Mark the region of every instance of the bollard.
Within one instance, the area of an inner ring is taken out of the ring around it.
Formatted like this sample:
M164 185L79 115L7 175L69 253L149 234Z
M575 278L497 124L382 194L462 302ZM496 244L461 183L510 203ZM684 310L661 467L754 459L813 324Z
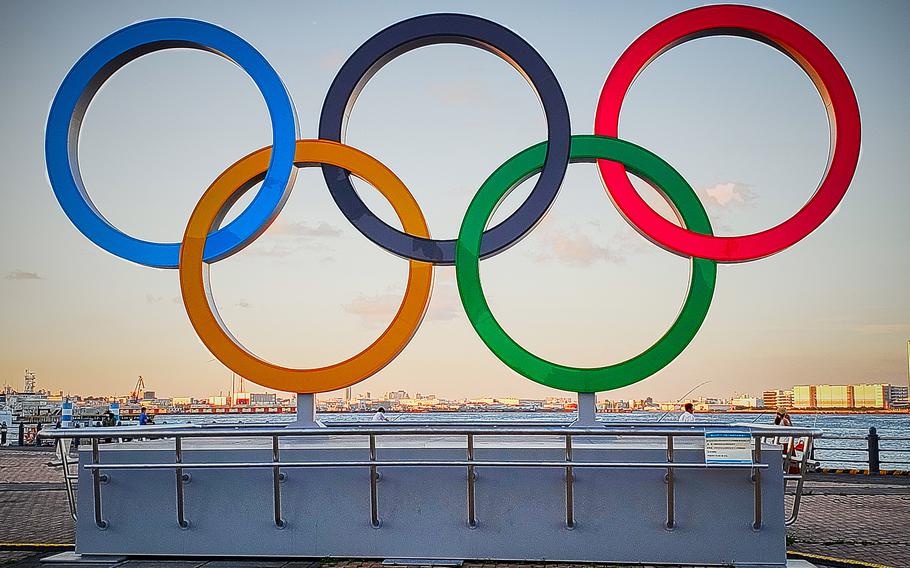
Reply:
M875 427L870 427L868 436L867 437L868 444L869 470L871 475L879 475L880 471L879 436Z
M24 423L20 422L19 424L18 437L18 443L19 447L24 446Z

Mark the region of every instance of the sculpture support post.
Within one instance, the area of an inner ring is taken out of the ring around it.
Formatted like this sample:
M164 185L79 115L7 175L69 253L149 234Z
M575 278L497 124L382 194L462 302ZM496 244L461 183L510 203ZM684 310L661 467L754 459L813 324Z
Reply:
M571 425L575 426L592 427L598 425L596 418L596 393L590 393L578 392L577 415L577 420Z
M298 393L296 401L296 421L288 426L298 428L320 428L325 426L316 420L316 405L315 394L311 393Z

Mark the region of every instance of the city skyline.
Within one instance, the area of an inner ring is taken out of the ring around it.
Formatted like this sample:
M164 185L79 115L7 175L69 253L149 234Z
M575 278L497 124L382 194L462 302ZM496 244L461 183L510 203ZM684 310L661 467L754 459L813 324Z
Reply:
M43 139L48 106L65 73L87 48L119 28L138 20L167 16L193 17L227 27L259 49L281 75L297 108L302 137L315 137L323 96L342 63L363 41L394 21L429 11L423 3L360 7L360 17L339 25L349 8L313 3L300 23L274 16L293 4L265 14L245 6L173 2L85 9L60 2L51 6L11 3L0 8L2 36L16 48L0 52L0 69L15 80L1 97L5 130L2 161L9 174L0 226L0 287L5 315L0 331L0 383L18 381L23 368L35 368L44 387L126 393L140 374L161 390L201 395L228 383L231 374L197 341L180 301L176 272L134 266L102 252L76 231L61 212L45 177ZM907 383L907 340L910 334L908 193L897 183L910 143L902 133L910 111L900 98L910 79L889 69L880 52L907 53L910 41L903 32L910 12L899 4L760 3L801 23L828 45L853 81L863 119L863 153L852 186L836 214L801 244L752 264L720 266L714 303L698 336L675 362L646 381L599 396L629 399L648 393L671 401L707 379L706 390L752 392L809 383ZM661 56L635 83L623 108L621 135L667 159L697 190L719 235L740 234L771 227L796 211L816 187L828 155L828 130L824 108L810 80L784 54L743 38L710 38L685 44ZM481 264L490 306L510 333L530 350L562 364L599 366L631 357L660 337L683 301L689 263L643 240L614 210L591 164L572 165L550 215L517 246ZM242 72L211 54L174 50L142 57L107 82L87 112L80 151L86 185L99 208L116 226L144 238L177 241L202 190L231 162L270 141L269 123L259 95ZM227 324L252 352L280 364L310 367L334 363L364 348L386 325L401 298L407 264L366 241L337 210L317 169L301 170L294 192L278 219L251 248L213 267L214 294ZM423 207L433 237L454 237L470 198L489 173L512 155L545 137L544 121L532 92L516 72L492 54L461 46L434 46L401 56L369 82L351 115L348 142L374 155L399 175ZM551 65L565 91L575 133L590 133L597 94L609 69L628 44L651 26L695 2L631 5L618 12L596 3L523 12L516 3L468 3L452 8L498 21L527 39ZM529 382L500 363L477 338L463 313L451 268L439 267L427 318L401 356L354 390L432 392L452 398L512 393L524 397L573 396ZM357 187L369 207L394 226L391 208L363 183ZM507 199L494 221L515 209L531 187L527 182Z
M619 402L652 401L655 405L680 404L685 401L715 401L733 406L774 409L782 407L793 409L861 409L887 408L907 410L910 385L866 382L843 385L822 384L816 385L797 384L785 389L763 389L747 392L718 393L700 389L707 383L699 385L678 400L665 400L649 395L633 398L611 397L609 391L599 393L597 397L598 404ZM179 406L196 402L222 405L253 404L256 398L293 403L295 394L264 388L249 381L245 387L242 381L233 381L228 389L199 396L187 396L183 393L162 393L154 389L134 390L128 393L95 393L67 392L50 388L36 388L36 376L26 369L25 388L17 393L41 392L50 396L82 400L134 400L140 403L166 403ZM489 393L482 396L441 397L430 391L408 391L401 389L377 392L366 390L355 391L350 387L342 390L316 394L316 399L321 402L342 401L383 401L437 399L443 402L503 402L560 400L575 401L575 393L558 391L557 395L542 397L521 397L508 394ZM816 402L816 392L826 388L828 395L818 394L818 400L832 400L832 393L837 392L843 400L832 405ZM135 389L145 389L144 380L141 376ZM18 391L7 383L3 389L14 394ZM857 400L860 404L854 404L854 390Z

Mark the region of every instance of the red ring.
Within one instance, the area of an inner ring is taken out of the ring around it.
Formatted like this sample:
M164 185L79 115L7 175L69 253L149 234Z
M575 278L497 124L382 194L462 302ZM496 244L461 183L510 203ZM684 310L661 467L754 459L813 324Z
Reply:
M673 224L654 211L635 190L621 164L604 160L597 161L606 187L616 207L631 225L656 244L680 255L711 259L721 262L741 262L766 257L794 244L816 229L836 208L849 186L857 165L860 149L861 130L859 111L854 91L844 71L834 56L821 41L800 25L781 15L759 8L734 5L718 5L693 9L673 16L657 24L634 41L619 58L606 80L597 107L594 129L596 135L618 137L618 120L623 99L636 76L652 61L665 51L688 40L714 35L733 35L753 38L775 47L793 59L810 77L823 99L829 119L832 149L822 182L812 197L794 216L774 227L761 232L742 236L722 237L698 234Z

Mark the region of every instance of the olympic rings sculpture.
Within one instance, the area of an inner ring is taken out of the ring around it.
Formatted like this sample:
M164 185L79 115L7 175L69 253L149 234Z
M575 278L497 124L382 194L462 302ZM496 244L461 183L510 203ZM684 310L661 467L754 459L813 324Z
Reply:
M849 187L859 158L861 131L859 110L851 83L835 57L818 38L792 20L768 10L748 6L716 5L687 10L658 23L629 45L608 74L597 105L593 135L572 135L565 96L552 70L534 48L508 28L478 17L461 14L429 14L408 19L386 28L362 44L340 69L327 94L320 118L318 139L299 139L296 111L278 74L258 51L235 34L209 23L184 19L149 20L128 26L100 41L77 61L60 86L48 116L45 153L50 182L63 211L85 236L111 254L142 265L178 269L182 296L192 327L213 355L236 373L265 387L300 393L328 392L352 385L378 372L401 352L419 328L431 296L434 265L455 265L459 293L470 323L490 350L510 368L538 383L566 391L593 392L614 389L641 381L665 367L687 347L704 321L713 296L717 262L745 262L769 256L791 246L819 227L838 205ZM757 39L785 53L809 75L827 106L832 147L823 180L809 201L787 221L761 232L737 237L715 237L705 210L692 188L672 166L644 148L618 138L618 124L623 98L637 75L663 52L688 40L713 35L734 35ZM523 238L543 217L555 199L570 162L596 162L611 200L630 225L655 244L693 261L688 296L674 324L653 346L625 362L596 368L575 368L549 362L520 347L499 325L484 297L479 274L479 260L498 254ZM119 231L94 207L79 172L78 143L82 119L96 91L120 68L144 54L171 48L192 48L213 52L236 63L249 74L263 95L272 124L273 145L254 151L227 168L203 194L190 218L181 244L144 241ZM208 284L208 265L237 253L262 234L280 212L295 181L297 168L320 165L331 195L345 216L363 235L387 251L409 260L408 282L402 303L387 329L366 349L345 361L323 368L291 369L264 361L242 347L220 320ZM441 42L477 46L506 60L524 76L541 101L547 121L548 139L511 157L484 182L470 203L456 240L433 240L417 201L394 173L368 154L343 143L347 117L363 86L384 64L412 49ZM369 210L350 183L351 174L371 184L390 202L405 230L391 227ZM508 218L492 228L486 228L499 203L523 180L540 173L526 201ZM667 221L647 204L629 182L630 172L652 184L676 211L681 225ZM263 185L243 211L223 228L221 222L236 199L260 181Z

